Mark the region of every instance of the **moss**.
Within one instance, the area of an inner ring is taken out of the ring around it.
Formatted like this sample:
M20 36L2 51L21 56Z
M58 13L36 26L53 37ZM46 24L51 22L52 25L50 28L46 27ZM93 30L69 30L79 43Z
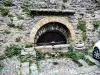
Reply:
M93 28L94 32L100 25L100 21L93 21L94 30Z
M86 32L86 21L80 20L78 22L78 27L77 28L84 32Z
M1 15L3 16L7 16L9 12L9 9L7 8L0 8Z

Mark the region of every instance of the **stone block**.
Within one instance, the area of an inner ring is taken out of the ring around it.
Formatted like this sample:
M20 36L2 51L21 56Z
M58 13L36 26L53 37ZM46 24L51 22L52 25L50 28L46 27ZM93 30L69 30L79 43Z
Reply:
M21 52L21 55L25 55L29 53L27 51L26 53L23 49Z
M29 62L25 62L21 64L22 66L21 67L21 71L22 75L29 75Z
M33 63L30 68L31 70L31 75L39 75L36 64L34 63Z

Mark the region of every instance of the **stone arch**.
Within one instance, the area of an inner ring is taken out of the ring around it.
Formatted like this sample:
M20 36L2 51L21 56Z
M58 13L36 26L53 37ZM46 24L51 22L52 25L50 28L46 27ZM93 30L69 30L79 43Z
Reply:
M74 29L72 25L68 20L69 19L67 19L63 17L46 17L42 19L38 22L37 22L36 26L35 24L31 31L30 36L30 42L34 43L34 41L37 31L43 26L48 23L53 22L57 22L62 24L66 26L67 29L68 27L70 34L70 40L73 41L75 40L75 34Z

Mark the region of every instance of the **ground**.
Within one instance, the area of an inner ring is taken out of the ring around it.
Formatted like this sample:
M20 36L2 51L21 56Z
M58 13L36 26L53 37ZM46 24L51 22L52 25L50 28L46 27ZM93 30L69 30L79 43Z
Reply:
M94 59L90 56L84 56L95 64L91 65L88 65L84 60L80 59L79 61L82 65L80 66L74 62L73 63L72 59L68 58L50 59L52 58L49 59L38 61L38 65L37 63L35 64L34 62L30 68L31 70L31 74L28 75L100 75L100 62ZM18 69L15 69L20 66L19 63L21 63L17 61L16 58L12 58L14 59L7 59L0 61L0 64L4 64L5 66L5 67L1 73L0 71L0 75L17 75ZM25 67L23 68L27 70L28 67ZM24 73L26 72L24 69ZM27 74L23 74L21 75L25 75Z
M80 67L70 59L64 59L66 58L62 59L53 59L43 60L39 62L40 64L40 70L41 70L39 74L40 75L100 75L100 67L99 67L96 65L89 66L89 65L86 66L85 62L82 67Z

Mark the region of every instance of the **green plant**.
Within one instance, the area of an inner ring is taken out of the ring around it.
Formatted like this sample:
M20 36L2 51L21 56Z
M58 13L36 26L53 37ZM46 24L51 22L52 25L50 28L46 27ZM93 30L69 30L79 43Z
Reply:
M9 13L8 12L8 17L14 17L13 14Z
M6 6L10 6L14 5L12 2L12 0L3 0L3 4Z
M4 56L3 54L1 57L0 55L0 60L2 60L6 58L5 54Z
M93 21L94 31L100 26L100 21Z
M15 24L14 24L11 22L10 21L7 25L12 28L15 28Z
M85 40L86 42L87 36L86 32L82 32L82 36L84 42Z
M11 19L11 23L10 21L7 25L12 28L22 29L21 30L23 29L23 25L17 25L17 27L14 23L13 25L13 19Z
M25 44L25 48L28 48L33 47L33 43L29 42L26 42Z
M98 36L100 39L100 31L99 29Z
M44 58L39 51L35 49L36 53L36 60L39 61L43 59Z
M22 55L19 57L21 62L32 62L34 58L33 55L32 55L26 54L28 55Z
M6 47L5 51L5 55L10 58L14 56L17 56L21 54L22 47L21 47L17 45L11 44L11 45Z
M7 16L9 12L9 9L7 8L0 8L1 15L3 16Z
M76 61L80 59L84 59L84 54L82 53L77 53L69 50L66 55L67 57L73 59L71 60Z
M88 65L93 66L91 65L96 65L88 59L85 59L85 61Z
M36 53L36 65L39 72L40 70L40 66L39 61L42 60L43 56L41 55L37 49L35 49Z
M78 22L78 27L77 28L84 32L86 32L86 21L80 20Z
M66 8L66 4L64 2L62 5L62 9L65 9Z
M13 19L11 17L10 21L12 21L7 24L7 25L12 28L16 27L15 26L15 24L13 24Z
M67 0L63 0L63 2L67 2Z
M4 67L2 66L0 66L0 71L1 73Z
M18 14L16 14L17 18L20 19L24 19L24 17Z
M26 13L24 14L26 14L30 17L34 17L31 13L31 12L28 7L22 7L22 11Z

